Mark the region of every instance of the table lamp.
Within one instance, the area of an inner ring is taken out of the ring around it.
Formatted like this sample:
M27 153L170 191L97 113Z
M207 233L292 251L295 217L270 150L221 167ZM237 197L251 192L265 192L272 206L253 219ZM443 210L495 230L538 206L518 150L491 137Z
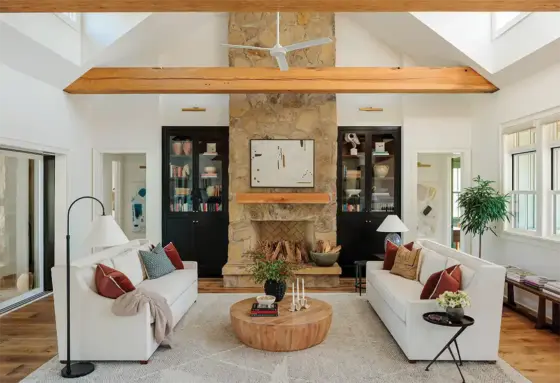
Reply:
M378 232L383 232L390 233L385 236L384 246L385 252L387 248L387 242L390 241L398 246L402 245L402 239L398 233L407 232L408 228L404 224L397 215L388 215L377 229Z
M104 206L100 200L94 197L88 196L84 196L74 200L68 209L67 218L67 227L66 244L67 248L66 259L67 309L67 356L66 365L61 371L61 376L65 378L78 378L89 374L94 371L94 365L90 362L81 362L71 363L70 345L71 347L70 334L70 325L71 303L70 295L71 291L70 286L70 211L74 204L80 200L85 199L91 199L96 201L102 206L102 215L95 220L85 241L85 244L90 247L109 247L124 244L129 242L127 237L111 215L106 215Z

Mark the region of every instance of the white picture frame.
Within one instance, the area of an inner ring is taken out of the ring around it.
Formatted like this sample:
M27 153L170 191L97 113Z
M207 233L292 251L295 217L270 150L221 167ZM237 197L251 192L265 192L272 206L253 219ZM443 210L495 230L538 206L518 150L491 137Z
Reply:
M269 139L267 140L255 139L250 141L250 186L256 188L270 187L279 188L314 188L314 182L315 160L314 155L314 140L310 139L296 140L298 139Z

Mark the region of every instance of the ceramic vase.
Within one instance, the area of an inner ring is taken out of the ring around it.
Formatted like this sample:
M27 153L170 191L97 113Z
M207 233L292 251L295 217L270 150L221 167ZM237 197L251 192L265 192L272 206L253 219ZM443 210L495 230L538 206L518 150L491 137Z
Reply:
M388 165L380 164L376 164L373 169L375 177L381 178L385 178L387 175L389 171L389 167Z
M460 307L453 308L450 307L446 308L446 312L451 322L459 322L463 319L464 315L464 309Z
M286 290L286 283L284 282L279 282L271 280L267 280L265 283L264 288L265 294L274 296L276 298L276 302L281 302L284 297Z
M173 153L176 155L181 155L182 153L182 142L176 141L177 142L173 142L172 147Z
M183 150L186 155L191 155L192 151L192 141L187 141L189 140L185 141L184 140L183 146Z

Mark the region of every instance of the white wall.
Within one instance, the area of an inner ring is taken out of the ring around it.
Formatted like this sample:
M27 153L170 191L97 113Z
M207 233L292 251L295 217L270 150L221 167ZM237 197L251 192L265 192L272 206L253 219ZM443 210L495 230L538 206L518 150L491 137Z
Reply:
M473 121L472 103L479 95L430 95L372 94L361 95L355 94L337 94L337 117L339 126L402 126L402 219L410 231L404 235L405 239L415 239L417 223L417 169L416 165L418 152L464 152L470 158L471 140L471 129ZM391 67L416 65L409 58L394 51L370 33L363 24L356 23L352 14L335 13L336 31L336 65L357 67L386 66ZM383 112L360 112L359 107L384 107ZM470 176L468 163L463 185L468 185Z
M78 197L91 194L91 136L79 112L84 108L79 98L71 98L60 90L25 75L0 64L0 144L10 146L51 152L57 154L56 164L58 177L56 187L64 190L56 190L57 198L63 197L64 200L57 199L56 212L55 262L58 264L65 263L65 254L66 210L70 202ZM91 202L81 201L72 209L71 220L71 231L72 257L77 258L87 253L81 244L88 230L92 217ZM67 172L59 173L66 168Z
M477 106L477 122L474 126L473 133L473 174L479 174L484 178L498 181L501 179L500 172L500 136L499 125L503 124L560 106L560 63L511 85L503 88L493 96L486 96ZM549 242L504 234L497 238L490 234L485 234L483 244L483 257L504 264L514 265L551 278L560 279L560 243ZM517 299L536 310L536 301L532 295L517 292ZM495 99L495 104L491 103L491 99Z

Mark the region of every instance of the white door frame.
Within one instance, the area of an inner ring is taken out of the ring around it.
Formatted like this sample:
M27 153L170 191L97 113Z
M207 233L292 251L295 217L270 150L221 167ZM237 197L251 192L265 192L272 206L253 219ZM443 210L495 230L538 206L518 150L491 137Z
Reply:
M4 154L13 157L23 159L32 159L35 161L34 184L34 226L33 230L34 234L34 246L33 251L35 267L35 271L34 278L38 276L38 286L32 289L0 303L0 309L4 308L19 302L44 291L44 249L43 244L44 240L43 221L43 208L44 204L43 197L43 155L19 151L17 150L28 150L20 147L12 147L2 146L0 149L0 154ZM18 278L16 266L16 283Z
M147 150L137 149L106 149L100 150L93 148L92 151L92 196L103 201L103 192L104 188L103 181L103 175L104 171L103 166L103 155L108 154L144 154L147 163L148 154ZM92 218L101 214L101 209L97 203L92 206ZM149 220L148 213L146 210L146 220ZM106 206L106 213L108 213L108 207Z
M414 153L415 163L415 170L412 174L414 189L412 193L414 197L411 202L413 207L413 211L417 212L418 208L417 203L417 193L416 186L418 182L418 173L416 164L419 154L448 154L460 157L461 159L461 189L471 186L472 181L471 168L471 150L463 148L461 149L451 149L434 149L418 150ZM473 238L471 234L466 235L462 230L460 236L460 247L461 251L471 254L472 249L472 242ZM417 217L415 214L413 218L416 225L417 223Z

